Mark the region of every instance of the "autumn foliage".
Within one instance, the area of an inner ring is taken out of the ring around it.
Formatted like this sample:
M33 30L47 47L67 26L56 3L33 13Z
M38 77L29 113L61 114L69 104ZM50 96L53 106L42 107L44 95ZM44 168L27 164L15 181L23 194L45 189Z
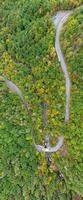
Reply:
M5 83L0 79L0 86L1 96L0 105L1 109L0 116L0 156L1 160L0 167L0 200L43 200L52 200L56 198L58 200L57 193L56 194L57 188L61 188L64 194L58 199L66 200L65 190L57 180L56 168L58 168L64 175L67 186L67 192L72 191L73 199L77 198L81 199L83 197L82 156L83 141L82 137L83 131L83 104L82 106L83 98L83 81L82 68L83 62L82 58L83 54L82 41L82 31L83 13L82 0L70 0L66 1L56 0L16 0L12 1L8 0L0 0L0 72L1 76L6 76L8 80L13 81L21 90L26 101L28 101L33 111L32 114L32 118L34 123L35 133L35 139L38 144L43 144L46 133L48 132L51 137L51 144L55 146L56 140L56 136L64 135L65 139L64 145L61 151L52 155L52 164L48 170L45 158L45 154L41 154L36 151L34 147L31 132L32 125L31 120L18 96L17 96L5 87ZM51 17L56 14L57 10L73 9L76 8L71 16L64 26L61 35L61 41L62 51L63 51L72 83L71 101L70 110L70 121L67 126L64 121L65 111L65 82L61 67L57 57L54 45L55 43L55 33L56 31ZM42 113L43 111L42 102L46 101L48 105L48 109L47 113L48 117L46 127L42 133Z

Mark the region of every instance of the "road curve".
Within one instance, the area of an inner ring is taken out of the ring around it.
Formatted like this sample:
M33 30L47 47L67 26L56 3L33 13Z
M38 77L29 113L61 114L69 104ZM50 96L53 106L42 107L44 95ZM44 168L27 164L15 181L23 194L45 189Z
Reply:
M69 75L67 68L67 66L65 62L64 56L61 50L60 41L60 35L63 24L68 18L72 13L72 11L60 11L56 14L57 15L53 17L53 20L56 27L56 31L55 42L55 46L57 54L59 61L61 64L62 69L64 74L65 80L66 97L66 101L65 112L65 122L68 123L69 121L69 115L70 111L69 113L70 101L70 97L71 83Z

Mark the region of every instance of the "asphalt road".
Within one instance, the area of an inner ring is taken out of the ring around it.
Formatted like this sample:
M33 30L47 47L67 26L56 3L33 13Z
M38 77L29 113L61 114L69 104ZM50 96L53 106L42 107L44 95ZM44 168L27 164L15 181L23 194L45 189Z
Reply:
M62 70L64 74L65 79L65 83L66 97L65 113L65 122L67 123L69 122L70 104L70 95L71 87L71 83L69 75L67 68L67 67L64 56L61 49L60 42L60 36L61 30L63 25L71 14L73 12L69 11L59 11L53 18L54 23L56 28L55 45L56 50L59 62L60 62Z

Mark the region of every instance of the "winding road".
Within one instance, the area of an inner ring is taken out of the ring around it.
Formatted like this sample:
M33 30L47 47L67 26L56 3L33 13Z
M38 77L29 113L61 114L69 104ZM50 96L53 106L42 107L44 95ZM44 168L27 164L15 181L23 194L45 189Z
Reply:
M61 50L60 41L60 34L63 23L66 22L67 18L69 17L72 12L70 11L66 11L62 12L58 12L53 18L54 23L56 27L55 45L56 50L59 61L61 64L62 69L64 74L66 85L65 83L66 87L66 100L65 117L65 122L68 122L69 120L69 112L70 100L70 96L71 82L69 76L69 75L65 61L64 56ZM32 134L34 145L37 151L41 152L44 151L46 153L52 153L58 151L63 144L64 138L63 136L58 137L58 139L57 144L53 147L50 146L49 140L49 136L48 135L46 139L45 137L45 140L46 146L41 145L37 145L35 142L34 135L35 135L34 131L34 127L32 123ZM24 105L28 112L29 110L29 108L28 103L26 103L21 91L13 82L8 80L4 78L4 80L6 84L6 85L11 91L16 93L20 98L22 101Z
M67 66L65 62L64 56L61 50L60 41L60 35L63 24L64 23L65 23L68 18L72 13L72 11L59 11L53 18L54 23L56 28L55 45L55 48L57 53L58 59L61 64L62 70L64 74L65 80L66 97L66 101L65 112L65 122L68 123L69 121L69 115L70 111L69 113L70 101L70 97L71 83L69 75L67 68Z

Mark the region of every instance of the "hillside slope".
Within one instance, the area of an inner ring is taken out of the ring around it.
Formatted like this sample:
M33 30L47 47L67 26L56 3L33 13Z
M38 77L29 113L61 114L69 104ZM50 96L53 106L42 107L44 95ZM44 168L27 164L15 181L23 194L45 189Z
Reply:
M53 145L55 144L57 135L64 135L65 139L64 146L59 153L52 155L53 162L49 170L47 168L44 154L40 154L34 149L31 133L31 127L32 125L31 120L19 99L16 95L8 91L4 83L0 80L1 100L1 105L0 143L1 141L0 154L1 159L0 168L0 200L30 200L42 200L40 199L49 200L58 199L55 192L58 187L58 182L56 182L57 177L55 171L57 165L59 169L64 174L66 181L68 191L72 190L73 200L76 194L83 198L83 184L82 163L83 155L82 157L83 139L82 141L83 123L82 121L83 109L82 101L83 97L83 88L82 83L83 79L82 60L82 31L83 11L82 7L74 11L74 13L64 25L61 36L61 44L68 67L72 83L72 87L70 111L70 121L68 125L64 124L65 106L65 82L61 67L57 57L54 45L55 36L55 28L51 17L60 9L72 9L81 5L83 1L71 0L62 2L57 0L57 1L52 0L48 1L38 0L31 0L26 2L25 0L12 1L8 0L0 1L1 6L0 11L0 36L1 40L0 47L0 70L1 76L4 75L10 80L17 84L22 91L25 98L30 104L33 110L32 117L34 122L36 143L42 144L45 136L48 131L51 136ZM45 100L48 104L48 116L47 125L42 133L42 113L43 109L42 104ZM65 195L59 198L66 200Z

